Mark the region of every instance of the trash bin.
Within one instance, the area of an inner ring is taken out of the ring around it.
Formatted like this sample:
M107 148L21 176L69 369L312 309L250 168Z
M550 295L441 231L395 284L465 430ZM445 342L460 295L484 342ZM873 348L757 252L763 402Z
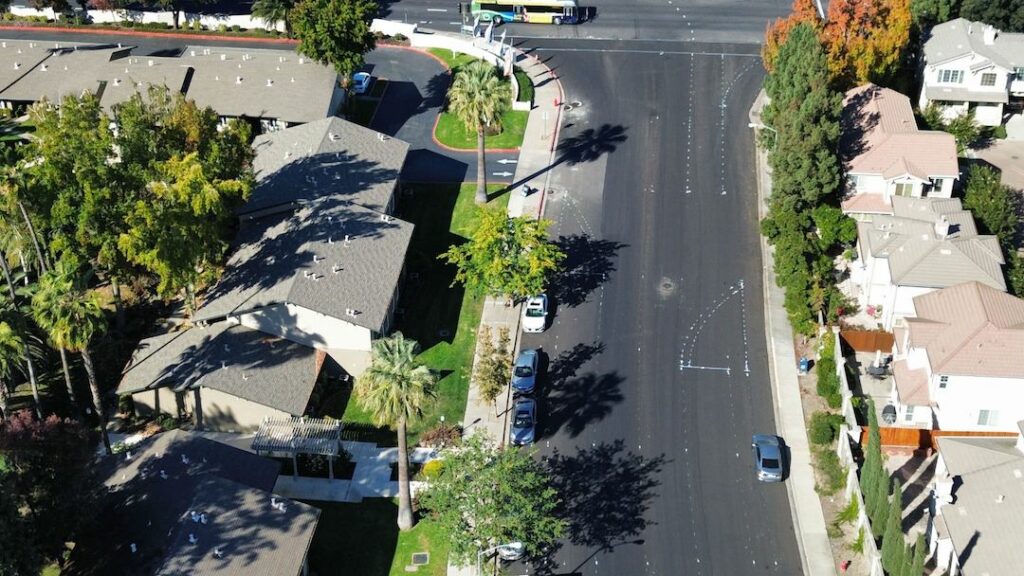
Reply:
M800 374L807 374L810 367L810 363L809 359L805 357L800 357L798 366Z

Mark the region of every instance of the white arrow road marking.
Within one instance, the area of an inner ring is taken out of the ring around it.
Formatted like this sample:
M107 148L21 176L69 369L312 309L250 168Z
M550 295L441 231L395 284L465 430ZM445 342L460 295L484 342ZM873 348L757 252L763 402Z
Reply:
M493 176L497 176L506 177L512 176L513 174L512 172L504 171L502 172L496 172L492 173Z
M516 164L518 161L514 159L502 159L497 161L498 163L503 164Z

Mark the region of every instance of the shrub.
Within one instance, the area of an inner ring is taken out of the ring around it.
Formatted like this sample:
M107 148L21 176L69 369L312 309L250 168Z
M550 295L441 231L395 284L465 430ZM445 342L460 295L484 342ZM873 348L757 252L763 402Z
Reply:
M811 420L809 430L809 438L812 443L820 445L828 445L832 443L837 436L839 427L843 422L842 416L822 411L818 411L813 414Z
M834 521L836 525L852 524L857 520L859 513L859 509L858 500L855 498L851 498L850 503L841 511L837 515Z
M422 468L420 474L425 480L433 480L439 476L443 468L443 461L438 459L430 460L425 463Z
M816 489L821 495L829 496L834 494L844 487L846 479L845 469L840 462L835 452L827 448L816 450L816 466L822 477L822 481L816 485Z
M227 25L223 24L219 24L221 25L218 25L218 31L222 33L227 33L228 29Z
M242 30L241 26L236 24L231 26L231 30L234 32L241 32Z
M398 42L404 42L408 40L408 38L403 34L399 33L395 35L394 34L393 39Z
M850 547L851 551L852 551L858 554L862 554L864 550L865 532L864 528L861 527L856 538Z
M1000 125L992 128L991 133L992 137L998 139L1007 139L1007 133L1005 125Z

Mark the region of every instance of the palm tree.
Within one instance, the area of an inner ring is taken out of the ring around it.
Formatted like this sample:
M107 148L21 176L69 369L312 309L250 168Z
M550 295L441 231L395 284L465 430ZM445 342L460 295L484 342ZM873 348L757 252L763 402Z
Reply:
M463 122L467 130L475 130L477 135L478 154L476 202L481 204L486 202L485 132L489 128L500 131L501 127L501 116L510 105L511 97L510 84L502 81L493 65L481 60L473 62L458 70L448 96L449 109Z
M27 369L37 417L42 418L42 408L34 365L30 354L27 347L25 347L24 361ZM12 309L16 309L17 305L17 298L9 265L8 265L6 252L0 247L0 270L2 270L7 287L10 300L10 305Z
M106 426L106 414L97 381L89 346L93 338L102 334L107 327L99 294L86 288L89 276L80 274L77 264L62 258L52 270L47 272L40 277L39 288L32 300L34 317L37 323L49 336L53 344L59 349L81 353L92 395L93 404L98 416L104 445L108 453L112 453Z
M251 12L253 16L263 21L269 26L275 26L277 22L284 21L287 36L291 38L292 32L291 23L289 17L291 11L295 4L294 0L255 0L252 5Z
M406 338L399 332L389 337L376 340L372 346L372 358L370 366L358 379L354 390L359 402L371 415L378 426L385 425L397 428L399 447L399 506L398 525L401 530L408 530L414 525L408 472L407 424L420 416L426 399L434 395L435 375L415 358L419 349L418 342Z
M6 419L8 410L8 389L6 379L10 374L14 365L20 361L25 348L22 340L9 324L0 321L0 418Z

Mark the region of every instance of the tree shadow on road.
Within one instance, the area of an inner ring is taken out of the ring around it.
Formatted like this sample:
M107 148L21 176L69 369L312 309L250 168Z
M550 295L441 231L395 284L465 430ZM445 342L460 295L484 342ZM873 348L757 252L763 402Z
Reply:
M558 163L565 162L571 165L596 161L602 156L615 152L618 146L627 140L626 128L620 125L613 125L605 123L597 129L587 128L577 135L563 139L558 146L560 154Z
M617 255L618 250L626 245L618 242L596 239L587 234L560 236L554 243L567 255L551 285L551 292L554 299L560 304L572 308L584 303L589 295L604 283L609 273L614 272L616 268L611 258Z
M539 400L539 407L545 416L542 421L545 436L551 436L563 429L572 437L578 436L588 425L601 420L610 414L613 406L624 399L619 386L625 379L616 372L597 374L592 371L577 377L576 372L592 358L604 350L604 345L596 342L591 344L579 344L552 360L546 376L540 384L543 395Z
M651 523L645 515L660 483L656 478L666 461L664 455L650 458L626 450L622 439L609 443L601 443L587 449L578 449L574 455L563 454L556 450L546 461L553 485L558 491L561 499L559 511L568 524L568 540L578 546L593 548L595 553L609 551L622 544L643 543L638 538ZM553 564L537 566L537 574L553 574L565 571Z

